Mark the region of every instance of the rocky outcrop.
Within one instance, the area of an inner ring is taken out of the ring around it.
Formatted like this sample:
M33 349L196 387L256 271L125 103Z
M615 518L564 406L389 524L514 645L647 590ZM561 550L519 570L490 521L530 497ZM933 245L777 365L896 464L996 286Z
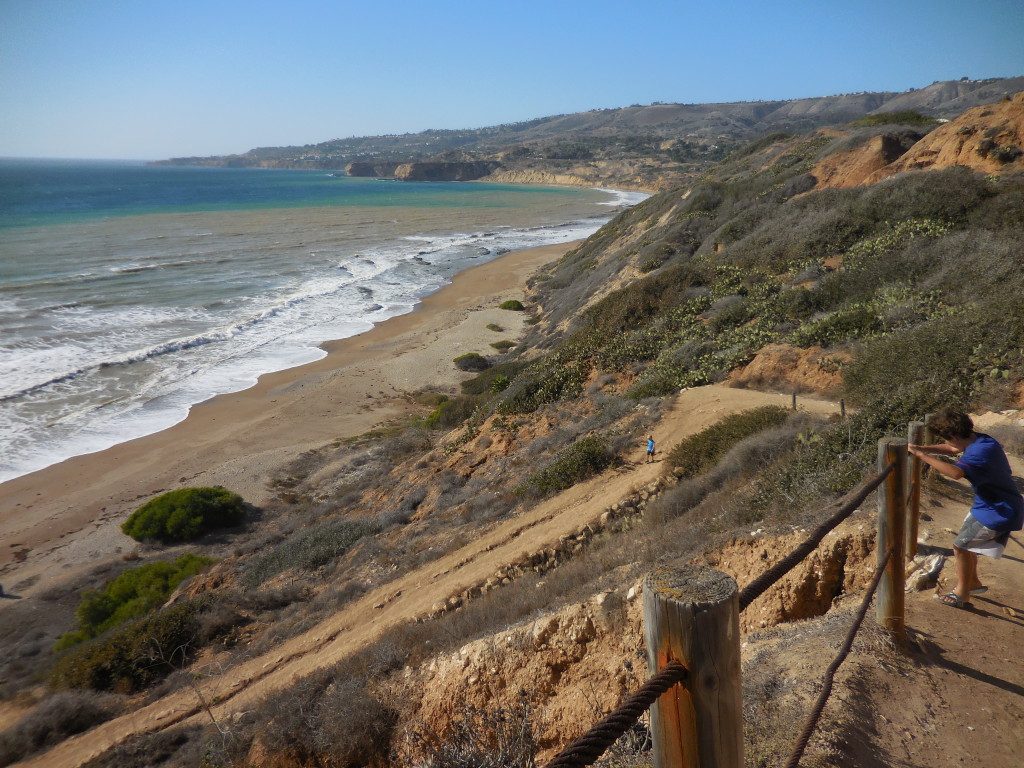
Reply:
M843 364L851 359L851 354L839 351L827 352L819 347L805 349L784 344L769 344L760 350L749 364L732 372L728 378L730 386L790 391L811 392L824 395L832 395L839 391L842 383L840 371Z
M499 170L483 180L494 183L583 186L592 186L593 182L576 175L552 173L535 170Z
M470 162L414 162L401 164L394 170L394 178L405 181L469 181L479 179L490 174L501 165L493 161L472 161Z
M367 177L390 178L394 176L395 170L398 164L392 163L372 163L363 161L351 162L345 167L345 171L348 176L357 177Z
M913 170L941 169L956 166L965 166L987 174L1000 174L1009 171L1024 170L1024 92L1019 92L1012 97L996 103L970 109L954 120L941 126L927 135L897 160L867 177L866 183L873 183L897 173Z
M587 600L515 625L499 633L468 643L455 652L438 655L418 668L408 668L394 694L403 700L417 702L410 726L441 734L468 709L506 708L520 700L527 700L535 721L540 763L545 761L637 688L647 675L641 582L599 593ZM741 632L745 633L826 614L838 598L861 591L870 581L875 565L875 527L862 519L845 522L827 536L818 549L741 614ZM804 541L808 533L800 529L779 535L755 531L749 538L735 541L707 559L707 564L733 576L741 588Z
M837 152L822 159L809 172L816 180L816 188L851 188L862 184L874 173L900 158L918 141L922 138L921 134L908 131L897 133L886 133L872 138L866 144L846 152Z

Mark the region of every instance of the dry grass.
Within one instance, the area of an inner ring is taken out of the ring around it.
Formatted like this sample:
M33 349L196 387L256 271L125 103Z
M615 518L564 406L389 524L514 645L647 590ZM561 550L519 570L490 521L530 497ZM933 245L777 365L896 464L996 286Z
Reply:
M73 735L83 732L119 714L125 705L125 697L91 692L72 691L54 694L42 702L16 725L0 734L0 766L6 766L25 759L54 745Z

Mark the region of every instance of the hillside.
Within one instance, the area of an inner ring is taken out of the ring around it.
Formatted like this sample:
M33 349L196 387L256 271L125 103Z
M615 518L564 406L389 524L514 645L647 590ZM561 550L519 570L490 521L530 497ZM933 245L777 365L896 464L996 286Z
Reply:
M503 182L592 184L660 190L693 178L707 167L753 139L775 133L805 134L821 127L894 112L917 112L936 119L949 119L974 106L989 103L1024 88L1024 77L938 82L902 93L860 93L792 100L709 104L654 104L540 118L519 123L465 130L430 130L415 134L340 139L304 146L260 148L232 156L179 158L162 162L168 164L243 167L345 169L356 175L393 177L401 164L425 162L450 164L450 180L484 177L493 170L480 165L485 162L500 165L489 180ZM467 175L466 162L476 164L473 175ZM423 178L416 174L399 178Z
M654 568L703 561L748 582L781 557L874 467L879 438L905 435L907 422L948 403L988 415L982 422L1018 458L1024 450L1024 320L1021 316L1024 158L1006 150L996 166L964 167L986 137L1019 149L1018 95L957 116L944 128L881 118L757 140L622 214L515 288L527 308L508 350L480 347L488 366L439 386L420 357L418 390L396 394L388 420L352 435L319 436L285 464L268 465L263 451L229 432L228 460L265 484L247 524L183 545L145 545L28 600L5 605L0 638L16 651L0 661L8 730L0 736L0 758L42 766L305 766L541 764L645 678L636 585ZM1024 744L1018 724L1024 680L1001 649L1019 646L1023 629L1014 596L1023 584L1016 537L1003 561L982 564L991 591L970 614L939 606L926 591L908 596L912 648L898 650L879 629L867 626L842 674L804 765L952 767L968 760L992 768L1011 768ZM873 505L870 500L803 565L742 617L747 765L776 766L785 757L871 573L874 555ZM219 560L185 584L161 608L60 653L50 650L58 635L74 628L78 594L130 569L187 551ZM929 479L921 554L945 554L966 503L962 486ZM641 728L617 748L608 765L651 765ZM96 524L113 525L124 510L158 492L149 485ZM269 434L286 427L287 411L272 411L260 424ZM925 146L934 162L893 166ZM643 460L648 435L660 446L656 463ZM314 386L329 375L319 369L291 389ZM264 409L288 392L267 385ZM393 339L379 353L405 354ZM942 86L950 101L968 96Z

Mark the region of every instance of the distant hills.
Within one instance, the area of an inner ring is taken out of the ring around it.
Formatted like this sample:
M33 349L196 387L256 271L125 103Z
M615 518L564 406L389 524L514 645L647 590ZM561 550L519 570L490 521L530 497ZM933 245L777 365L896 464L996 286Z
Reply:
M944 81L904 92L865 92L793 100L698 104L658 103L547 117L477 129L424 131L419 133L337 139L312 145L256 148L238 155L174 158L157 164L343 170L355 163L358 175L393 177L398 166L431 160L432 178L447 178L436 163L471 163L498 181L574 183L605 183L652 188L689 177L752 139L775 133L804 134L821 127L883 113L910 112L942 120L950 119L967 110L1024 89L1024 77ZM474 178L464 166L451 166L449 177L461 179ZM423 178L419 169L412 167L404 178Z

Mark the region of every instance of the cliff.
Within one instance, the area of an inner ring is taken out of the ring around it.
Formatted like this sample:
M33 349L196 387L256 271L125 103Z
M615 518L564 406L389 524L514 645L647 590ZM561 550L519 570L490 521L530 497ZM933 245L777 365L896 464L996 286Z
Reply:
M387 178L394 177L395 171L397 167L397 163L379 163L363 162L351 162L345 167L345 171L348 176L357 177L368 177Z
M918 142L897 160L869 176L866 182L871 183L908 170L934 170L956 166L964 166L986 174L1001 174L1024 169L1024 90L1010 98L991 104L970 109L959 117L938 128Z
M500 169L485 177L484 181L495 183L520 184L555 185L586 186L592 185L592 181L577 175L556 173L537 170L510 170Z
M488 175L498 168L500 164L494 161L477 161L475 162L420 162L404 163L397 166L394 172L394 178L405 181L469 181L476 180Z

